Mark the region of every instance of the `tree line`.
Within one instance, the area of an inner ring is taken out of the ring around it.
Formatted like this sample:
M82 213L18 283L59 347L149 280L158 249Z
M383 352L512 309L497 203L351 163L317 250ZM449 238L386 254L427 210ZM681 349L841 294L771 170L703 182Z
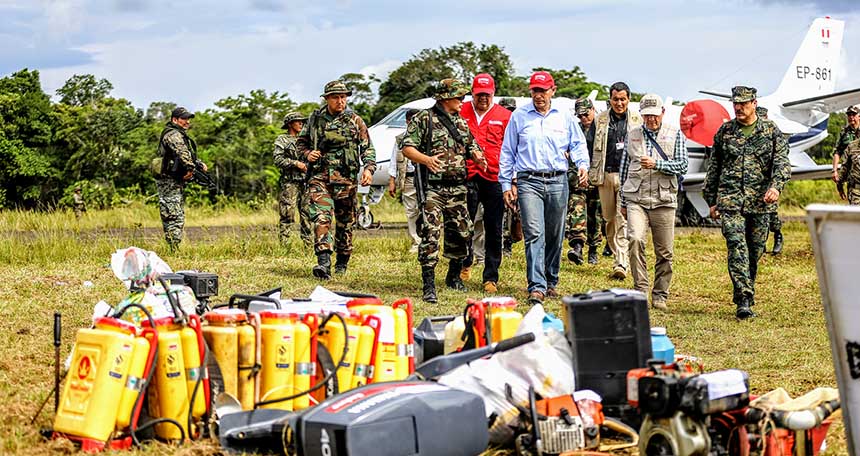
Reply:
M155 185L149 166L155 155L159 134L176 103L172 101L154 101L145 109L133 106L128 100L111 96L113 85L107 80L88 74L72 76L56 93L55 102L42 90L38 70L23 69L0 79L0 208L50 209L70 205L74 188L80 186L87 205L104 208L135 199L154 201ZM289 111L298 110L306 114L321 105L317 102L296 102L280 91L253 90L249 93L227 97L215 102L213 107L195 113L191 133L198 145L199 156L210 167L210 173L217 184L217 195L193 184L188 194L191 202L263 202L276 193L279 171L272 163L272 145L280 130L282 117ZM371 125L404 103L429 96L434 82L453 75L469 82L475 74L485 72L494 75L498 93L513 96L528 96L528 75L516 75L509 55L499 46L461 42L448 47L422 50L394 70L385 80L357 73L348 73L340 76L353 91L349 105ZM600 99L608 99L608 86L589 80L577 65L570 69L534 68L552 72L558 88L557 96L582 97L596 90ZM634 93L632 98L637 101L641 94Z

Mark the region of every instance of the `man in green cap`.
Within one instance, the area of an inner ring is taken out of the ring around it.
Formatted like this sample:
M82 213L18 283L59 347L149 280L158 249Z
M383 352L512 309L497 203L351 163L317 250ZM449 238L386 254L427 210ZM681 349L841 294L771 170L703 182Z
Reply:
M756 88L737 86L732 89L732 101L736 117L722 125L714 137L714 145L709 161L703 191L703 197L710 207L711 218L721 218L723 236L726 240L728 257L728 269L733 285L733 301L736 306L736 318L742 321L756 315L750 308L755 304L754 291L758 261L764 251L770 220L776 210L780 194L790 177L791 170L788 155L788 145L782 133L772 121L759 118L756 113Z
M838 170L841 158L844 154L848 144L856 140L860 139L860 105L855 105L847 108L846 113L847 123L841 132L835 148L834 147L832 164L833 162L832 180L838 183Z
M182 239L185 219L184 208L184 192L185 184L192 179L195 167L200 166L205 172L208 167L197 158L197 145L189 136L187 131L190 127L190 121L195 115L183 107L176 107L171 114L171 120L165 125L160 137L157 154L160 159L160 169L156 178L156 185L158 190L160 214L167 244L171 250L177 249Z
M282 127L287 132L278 136L274 145L274 164L280 169L279 220L279 227L278 231L280 243L285 244L291 233L292 228L296 221L295 214L297 208L299 213L301 237L307 247L312 244L311 227L306 205L304 201L304 184L307 168L304 158L297 150L297 138L303 127L307 117L295 110L285 115Z
M833 154L833 179L836 183L840 198L848 200L849 204L854 205L860 204L860 166L858 162L860 150L860 104L848 108L846 112L847 124L841 133ZM846 157L841 169L838 168L842 156ZM844 188L847 183L848 190L847 195Z
M598 249L602 241L601 229L604 225L601 213L598 188L590 184L586 187L580 187L576 173L569 170L568 174L569 182L569 197L567 211L566 236L571 249L567 253L568 259L578 265L583 263L583 245L588 244L588 263L594 265L598 264ZM585 137L590 159L593 155L596 128L594 121L596 114L591 100L587 98L577 99L575 106L575 114Z
M345 273L353 249L352 232L355 221L357 184L369 185L376 168L376 156L365 123L360 116L347 107L347 97L353 93L341 80L335 80L326 84L322 96L326 104L313 112L297 138L297 149L309 163L308 172L309 179L307 189L310 217L313 222L314 246L318 264L311 269L314 276L325 280L331 277L331 252L336 251L335 273L341 274ZM336 219L337 229L334 239L331 233L332 219Z
M444 256L449 259L449 267L445 282L448 287L460 291L467 291L459 275L468 252L468 242L472 234L472 224L468 213L466 180L467 176L466 160L471 159L485 171L487 166L481 149L471 133L466 121L459 114L465 97L471 90L470 86L460 80L449 78L441 81L436 87L434 95L436 102L432 108L420 111L413 118L402 141L402 154L419 166L415 174L421 173L419 180L425 188L423 206L420 200L421 220L418 227L421 240L418 251L418 259L422 269L423 291L423 301L431 303L437 302L435 283L435 268L438 262L440 238L444 227L445 239Z

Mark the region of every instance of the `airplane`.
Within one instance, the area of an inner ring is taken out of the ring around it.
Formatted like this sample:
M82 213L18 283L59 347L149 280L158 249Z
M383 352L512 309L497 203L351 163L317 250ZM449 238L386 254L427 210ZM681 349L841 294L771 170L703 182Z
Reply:
M824 140L828 136L827 127L830 114L860 103L860 88L835 92L836 79L842 70L840 55L844 33L844 21L833 19L828 16L814 20L776 91L770 95L758 97L758 106L768 108L768 116L788 138L793 179L816 179L829 177L833 166L816 164L805 151ZM707 220L709 209L701 194L707 167L707 155L713 143L713 137L720 125L731 119L733 111L730 95L708 91L699 92L717 99L693 100L681 106L673 104L671 98L665 98L664 105L666 110L663 121L682 130L686 136L689 159L688 171L684 178L683 204L679 204L679 221L684 224L700 225ZM366 229L374 221L369 205L380 201L388 185L388 167L395 136L405 130L405 113L410 108L425 109L431 107L435 101L430 97L403 104L371 127L369 133L376 150L378 167L370 187L360 187L358 192L364 195L358 217L358 224ZM559 97L553 99L553 106L564 109L573 109L575 100ZM529 97L513 97L519 107L531 101ZM607 103L597 102L593 104L598 113L608 108ZM639 110L638 102L631 102L628 109ZM588 97L596 102L597 91L593 91ZM497 94L494 99L497 103L503 96Z

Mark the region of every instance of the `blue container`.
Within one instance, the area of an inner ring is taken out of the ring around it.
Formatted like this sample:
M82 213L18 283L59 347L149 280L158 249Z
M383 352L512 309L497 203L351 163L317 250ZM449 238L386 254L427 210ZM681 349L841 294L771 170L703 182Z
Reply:
M675 348L669 338L668 339L666 328L662 327L651 327L651 339L653 358L663 360L666 364L670 364L674 362Z

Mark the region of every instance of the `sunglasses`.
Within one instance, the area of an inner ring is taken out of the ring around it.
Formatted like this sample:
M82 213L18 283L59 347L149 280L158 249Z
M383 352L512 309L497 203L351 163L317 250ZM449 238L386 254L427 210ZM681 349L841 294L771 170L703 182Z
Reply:
M584 113L580 114L576 114L577 117L586 117L590 114L588 113Z

